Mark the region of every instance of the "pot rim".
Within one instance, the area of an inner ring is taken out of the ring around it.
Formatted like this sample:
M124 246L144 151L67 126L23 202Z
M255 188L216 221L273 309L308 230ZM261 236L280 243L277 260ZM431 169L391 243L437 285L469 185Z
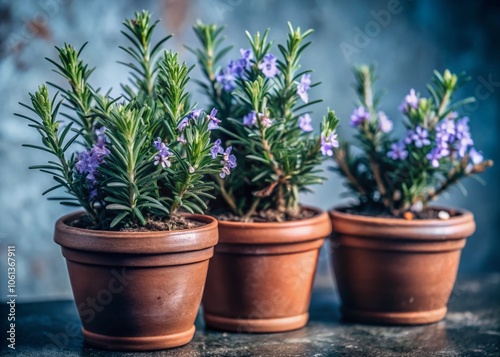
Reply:
M397 218L390 218L370 216L365 216L342 212L342 210L350 207L346 205L339 205L329 211L334 232L359 236L393 239L441 240L444 239L463 239L473 234L475 230L475 225L473 213L465 209L440 206L430 206L434 208L447 211L453 210L459 213L459 215L451 217L447 220L434 219L408 220Z
M300 242L323 239L331 233L331 223L328 217L328 213L318 208L310 206L300 206L315 213L314 216L294 221L276 222L247 222L225 221L219 220L219 242L230 244L283 244Z
M460 214L454 216L450 216L450 218L446 220L436 219L429 219L407 220L400 218L392 218L360 215L343 212L341 211L352 207L348 205L340 205L334 207L328 211L331 215L341 217L345 219L354 220L360 222L369 222L371 223L376 222L380 224L389 224L392 226L396 225L407 226L419 226L438 225L442 225L444 226L457 223L463 221L469 221L474 218L472 212L462 208L448 207L436 205L431 205L430 207L448 212L453 210Z
M328 212L319 208L311 206L301 205L300 207L307 210L315 213L314 216L292 221L274 222L251 222L233 221L221 220L217 219L220 225L225 225L229 227L235 227L248 226L257 227L264 229L282 227L285 225L294 226L298 226L310 224L313 221L321 221L321 216Z
M78 211L65 215L57 220L55 226L54 241L58 244L65 248L112 253L129 253L133 254L154 253L182 252L199 250L209 248L217 244L218 238L217 229L218 223L216 219L208 215L192 214L186 215L190 219L207 224L199 227L173 231L129 232L98 230L93 230L69 226L66 222L86 213L82 211Z

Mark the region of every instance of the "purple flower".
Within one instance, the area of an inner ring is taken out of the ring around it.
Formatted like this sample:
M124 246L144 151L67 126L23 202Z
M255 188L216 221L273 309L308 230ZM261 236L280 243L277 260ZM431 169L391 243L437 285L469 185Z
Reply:
M201 114L202 110L200 109L194 109L188 116L189 119L198 120Z
M266 128L270 127L273 123L273 120L267 116L261 113L259 113L259 119L262 126L262 127Z
M246 69L247 68L251 65L251 61L253 58L253 53L251 49L245 49L241 48L240 50L241 58L239 61L239 63L242 67Z
M210 115L208 117L209 122L208 125L208 129L211 130L217 129L219 128L219 124L222 122L216 116L217 112L217 109L213 108L211 111Z
M474 147L472 147L469 152L469 156L471 160L474 165L480 164L484 159L483 155L477 151L476 150Z
M224 153L224 149L221 146L221 139L217 139L214 143L214 144L210 150L211 156L212 154L212 159L214 159L216 158L218 154L222 154Z
M91 187L95 187L94 188L90 190L89 195L89 200L92 201L96 201L98 197L98 191L96 187L94 186Z
M450 119L446 119L442 121L436 126L436 138L438 142L444 142L449 143L455 141L456 129L455 122Z
M370 113L362 106L361 106L354 110L354 111L350 118L350 125L353 127L357 127L363 122L368 120L370 116Z
M305 132L311 132L314 130L311 124L312 119L311 119L310 115L306 113L302 116L299 117L299 127Z
M257 118L257 114L255 111L251 111L251 112L244 116L243 119L243 124L246 126L251 127L255 125Z
M418 108L418 105L419 99L414 89L411 89L409 94L405 96L403 103L400 105L399 110L404 113L408 113L409 112L411 108L416 109Z
M234 168L237 166L236 162L236 158L232 153L231 155L232 148L230 145L223 153L223 160L221 160L221 164L225 165L221 168L221 170L219 175L221 178L225 178L225 177L230 174L232 168Z
M190 118L186 117L179 122L178 127L178 131L181 132L189 125L189 119Z
M431 165L435 168L439 167L439 161L441 158L437 149L438 148L433 148L426 156L426 158L430 161Z
M310 89L311 85L311 75L307 73L303 75L302 76L300 82L297 87L297 91L295 92L297 93L304 103L308 103L308 99L309 100L307 91Z
M94 145L91 149L80 153L77 157L77 160L75 164L75 170L80 174L85 175L89 191L89 201L96 201L98 198L98 184L97 180L99 176L98 168L110 153L110 152L105 146L105 138L99 140L99 135L104 135L105 127L100 133L97 133L98 137L98 143Z
M102 148L108 142L107 138L105 134L106 130L106 128L107 127L103 126L100 128L95 130L96 138L97 136L96 144L97 146Z
M379 123L379 128L382 132L387 133L393 130L393 124L392 122L387 116L384 112L380 111L379 113L378 111Z
M159 136L156 141L153 142L154 147L158 150L158 151L162 149L165 145L163 142L163 141Z
M412 143L414 134L415 134L414 130L411 129L407 131L406 136L403 140L405 144L410 144Z
M460 157L464 157L468 148L474 144L474 143L471 137L470 130L468 123L469 119L468 117L463 117L456 122L456 141L455 145Z
M430 161L432 166L435 168L439 167L439 160L449 155L450 153L448 143L444 142L439 142L436 147L433 148L426 156L426 158Z
M162 138L157 138L157 139L153 144L158 151L158 152L154 159L155 159L154 164L155 166L159 164L164 168L166 167L170 167L171 166L171 162L169 161L169 157L173 156L173 154L161 139Z
M429 139L428 138L428 131L425 129L419 126L417 126L411 138L414 144L417 148L421 148L424 146L430 145L431 143Z
M404 160L406 159L408 155L408 151L406 149L405 143L401 141L391 144L391 149L387 154L388 157L394 160Z
M169 156L167 155L163 155L159 154L155 156L154 166L155 164L155 166L161 163L161 166L164 168L169 167L171 166L171 162L169 160Z
M230 66L228 64L228 66L222 69L220 73L216 75L216 81L221 84L224 90L228 92L232 91L235 87L235 83L237 76L234 70L235 69Z
M321 151L322 155L331 156L334 154L333 149L339 147L339 143L337 139L337 134L334 130L327 136L321 135Z
M261 63L257 67L262 70L263 74L268 78L271 78L275 76L279 73L279 70L277 66L277 57L272 54L266 54L263 59Z
M235 75L236 78L241 77L245 68L246 67L242 66L243 63L239 61L230 61L228 65L228 67L229 71Z

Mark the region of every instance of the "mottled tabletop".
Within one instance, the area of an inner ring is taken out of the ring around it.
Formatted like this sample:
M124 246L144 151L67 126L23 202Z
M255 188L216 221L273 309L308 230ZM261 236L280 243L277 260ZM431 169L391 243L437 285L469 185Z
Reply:
M16 309L16 351L6 349L4 328L7 314L6 304L1 306L2 326L2 338L0 355L41 356L146 356L277 356L433 356L500 356L500 273L459 279L449 302L449 311L444 321L430 325L410 327L390 327L344 323L340 321L338 296L333 287L324 286L314 290L310 312L310 321L306 328L291 332L272 334L247 334L225 333L205 328L201 315L196 321L197 331L191 343L183 347L148 353L117 353L102 351L85 345L80 331L81 326L74 303L70 301L60 301L17 304Z

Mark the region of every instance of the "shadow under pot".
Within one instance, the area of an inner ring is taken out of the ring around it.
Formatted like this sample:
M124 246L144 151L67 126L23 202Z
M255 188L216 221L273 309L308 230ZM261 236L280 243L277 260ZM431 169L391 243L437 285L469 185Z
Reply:
M462 248L466 245L466 238L475 232L475 225L472 213L468 211L436 207L436 209L457 213L447 220L431 219L409 221L395 218L382 218L363 216L346 213L346 207L341 207L329 212L332 221L333 231L331 239L332 255L332 263L340 296L342 301L342 315L345 320L364 323L414 325L433 323L443 319L447 311L447 304L455 282Z
M76 306L83 326L82 332L86 342L100 348L115 350L159 350L184 345L192 339L195 331L194 324L202 297L209 261L213 254L213 247L218 241L217 222L213 217L189 214L186 218L204 224L197 228L173 231L135 232L101 231L76 228L67 224L78 218L81 212L63 217L57 221L54 240L60 245L66 261Z
M215 253L210 263L203 300L203 309L205 321L208 326L220 330L255 333L278 332L298 329L306 325L309 317L308 312L315 273L320 249L325 239L331 233L331 225L327 213L311 208L306 208L316 213L313 217L297 221L284 222L254 223L219 221L219 243L215 248Z

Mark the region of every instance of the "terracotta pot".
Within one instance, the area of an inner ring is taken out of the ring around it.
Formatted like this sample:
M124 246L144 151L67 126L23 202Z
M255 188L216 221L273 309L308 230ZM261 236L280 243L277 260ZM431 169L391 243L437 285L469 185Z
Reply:
M215 253L210 264L203 301L204 317L207 325L213 328L230 331L245 332L277 332L297 329L305 326L308 320L308 311L319 251L325 239L331 233L331 226L327 214L311 208L316 213L314 217L298 221L277 223L248 223L219 221L219 243L215 248Z
M54 241L62 246L62 253L66 259L75 301L83 326L82 330L85 341L97 347L116 350L152 350L169 348L184 345L191 340L195 331L194 323L202 297L209 261L213 254L213 247L218 241L217 222L213 217L198 215L191 215L187 218L206 224L198 228L175 231L149 232L121 232L86 230L69 226L65 224L75 219L81 212L63 217L57 221Z
M346 320L369 323L414 325L432 323L442 320L446 314L448 301L454 285L458 269L461 250L466 242L466 238L474 232L475 226L473 216L469 211L455 210L460 214L447 220L419 220L407 221L403 219L366 217L344 213L344 207L329 211L333 226L332 243L332 260L338 288L342 301L342 313Z

